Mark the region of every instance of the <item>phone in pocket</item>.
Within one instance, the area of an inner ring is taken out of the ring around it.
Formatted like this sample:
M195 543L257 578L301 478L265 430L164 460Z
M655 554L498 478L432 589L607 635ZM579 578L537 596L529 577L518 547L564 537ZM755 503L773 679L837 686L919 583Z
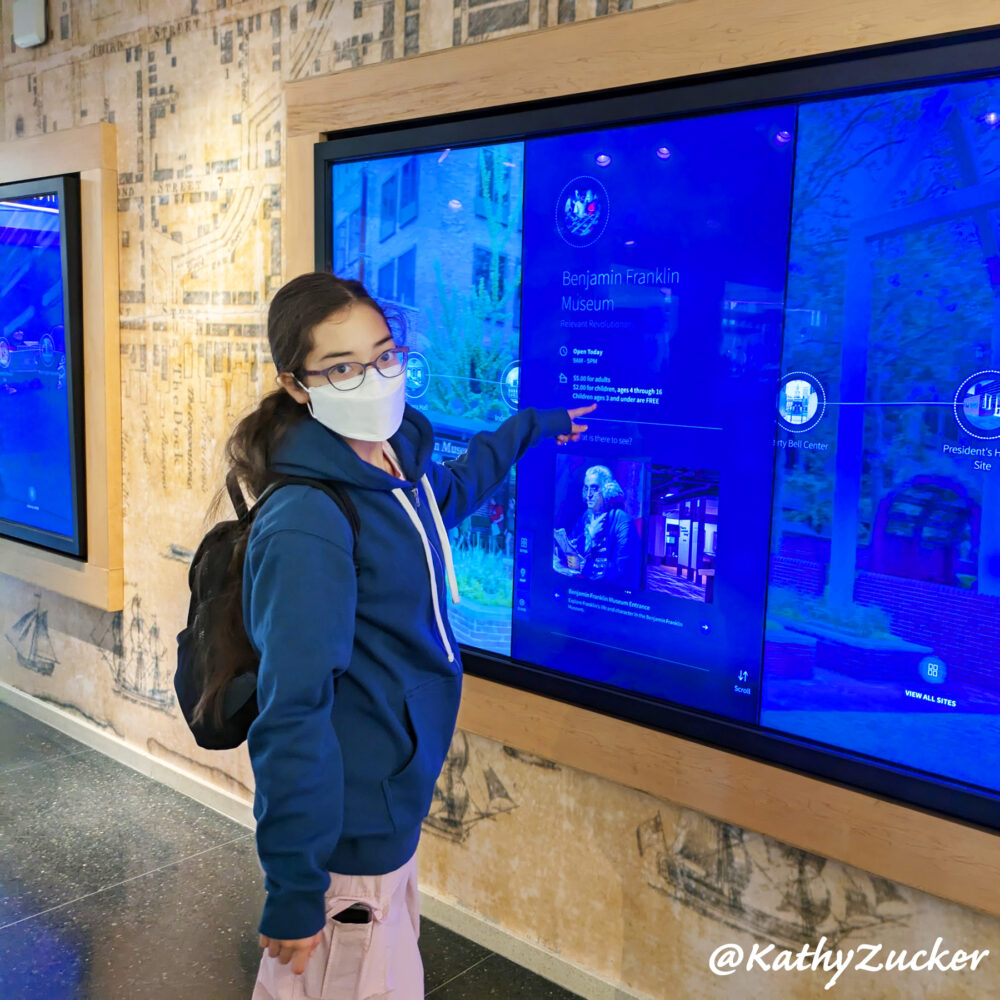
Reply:
M344 923L368 923L372 921L372 911L368 906L362 903L356 903L334 915L332 919Z

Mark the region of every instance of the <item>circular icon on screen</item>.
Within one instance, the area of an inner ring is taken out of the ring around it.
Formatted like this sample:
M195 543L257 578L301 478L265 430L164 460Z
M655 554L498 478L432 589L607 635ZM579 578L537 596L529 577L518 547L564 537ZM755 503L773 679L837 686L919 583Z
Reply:
M945 681L947 674L946 666L941 658L934 656L929 656L920 661L919 668L921 676L926 682L939 684Z
M520 363L515 361L506 366L501 377L501 394L508 407L515 412L518 408L519 389Z
M56 352L53 338L50 334L46 334L41 338L40 345L40 360L43 367L48 368L54 367L56 360Z
M808 372L791 372L782 377L778 397L778 422L784 429L794 433L802 433L813 429L823 417L826 405L825 391L820 380Z
M959 388L955 396L954 411L956 419L961 428L971 436L981 439L993 439L1000 438L1000 371L989 370L978 373L966 379Z
M418 352L410 351L407 358L406 375L406 392L408 397L412 399L419 398L428 390L430 372L426 358Z
M555 217L556 229L565 242L574 247L583 247L591 245L601 237L607 224L609 213L609 199L604 185L594 177L582 175L571 179L561 191L555 205Z

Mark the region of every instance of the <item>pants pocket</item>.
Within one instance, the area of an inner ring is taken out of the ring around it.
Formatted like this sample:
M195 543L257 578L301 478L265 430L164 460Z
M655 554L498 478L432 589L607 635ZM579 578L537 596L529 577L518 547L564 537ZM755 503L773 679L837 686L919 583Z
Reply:
M362 1000L387 992L386 967L382 935L385 915L374 899L334 897L327 900L327 921L324 927L322 941L303 974L303 990L307 1000ZM337 921L333 915L357 902L365 903L372 911L372 920L367 923L349 923Z

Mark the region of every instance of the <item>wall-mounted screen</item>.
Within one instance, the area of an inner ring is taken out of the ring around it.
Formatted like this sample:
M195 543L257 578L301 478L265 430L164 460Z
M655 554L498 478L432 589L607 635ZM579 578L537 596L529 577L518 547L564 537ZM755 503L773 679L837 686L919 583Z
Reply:
M82 313L80 271L80 211L79 178L76 174L0 185L0 535L85 560L86 538L82 376Z
M915 53L879 55L565 104L377 131L318 145L318 267L363 280L374 296L404 312L411 355L407 396L437 427L439 459L457 455L474 432L497 424L521 407L598 403L586 437L570 450L541 445L452 537L463 602L450 610L469 670L994 826L1000 795L1000 180L1000 73L987 51L970 42ZM921 58L935 71L914 78Z

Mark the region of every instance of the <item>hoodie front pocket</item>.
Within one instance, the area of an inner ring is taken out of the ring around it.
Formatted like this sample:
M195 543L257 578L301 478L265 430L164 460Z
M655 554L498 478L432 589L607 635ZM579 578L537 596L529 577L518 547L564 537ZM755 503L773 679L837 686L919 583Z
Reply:
M459 677L449 676L429 681L405 694L405 708L415 736L415 748L411 758L401 771L384 779L383 788L388 809L396 832L408 831L420 823L429 811L435 783L441 771L454 731L460 699Z

